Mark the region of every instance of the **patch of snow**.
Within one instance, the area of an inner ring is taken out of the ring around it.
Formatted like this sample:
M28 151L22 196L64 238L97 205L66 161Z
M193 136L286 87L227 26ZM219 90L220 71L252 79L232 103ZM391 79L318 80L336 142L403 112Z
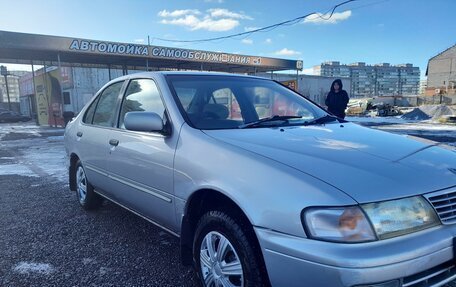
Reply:
M36 174L29 168L25 165L19 164L3 164L1 165L0 166L0 175L19 175L24 176L37 177L38 175Z
M347 116L345 119L351 122L358 123L368 123L389 124L402 124L406 123L411 122L410 120L406 120L399 117L365 117Z
M62 182L68 181L68 173L66 163L66 157L63 140L58 142L44 142L42 146L34 146L28 149L24 149L22 157L24 161L44 171L48 175L53 177Z
M54 272L55 268L50 264L42 263L36 263L20 262L15 266L13 267L13 271L20 274L24 274L28 275L32 273L35 273L44 275L48 275Z
M50 136L46 138L50 141L62 141L64 140L64 136L63 135L61 136Z
M39 135L39 137L29 138L17 140L4 140L0 141L0 147L13 151L18 150L12 159L16 161L16 165L0 165L0 174L14 174L28 176L42 176L51 177L60 182L68 182L68 175L66 155L63 141L64 141L63 135L57 135L63 133L64 129L56 129L44 128L32 125L1 125L0 127L0 134L13 132L17 132L22 134L27 133ZM53 134L48 137L42 137L40 133Z

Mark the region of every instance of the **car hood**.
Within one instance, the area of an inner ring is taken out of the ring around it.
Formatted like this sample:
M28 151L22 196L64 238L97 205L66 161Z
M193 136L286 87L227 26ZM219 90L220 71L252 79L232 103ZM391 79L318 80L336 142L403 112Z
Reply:
M315 177L335 187L349 195L359 203L371 202L392 199L426 193L450 187L456 185L456 152L440 147L434 142L402 135L398 135L362 127L352 123L272 128L258 128L235 130L206 130L205 133L214 138L279 162Z

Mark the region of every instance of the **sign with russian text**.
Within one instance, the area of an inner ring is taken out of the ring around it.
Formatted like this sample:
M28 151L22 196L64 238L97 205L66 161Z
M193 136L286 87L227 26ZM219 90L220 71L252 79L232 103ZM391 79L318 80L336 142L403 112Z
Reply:
M170 47L124 43L73 38L2 31L0 31L0 50L13 52L18 51L27 51L27 53L33 53L36 51L40 56L43 51L48 53L59 52L64 59L66 55L88 54L97 55L133 57L156 60L158 59L180 61L184 63L192 62L209 63L216 63L238 66L266 67L271 70L302 70L302 61L265 57L218 52L214 52ZM122 62L120 58L112 59L117 61Z

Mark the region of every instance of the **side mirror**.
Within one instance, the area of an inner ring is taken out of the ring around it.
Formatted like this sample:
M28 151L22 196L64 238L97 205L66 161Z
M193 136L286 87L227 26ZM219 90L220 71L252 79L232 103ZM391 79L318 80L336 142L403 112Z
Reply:
M157 114L153 112L129 112L125 114L124 121L125 128L132 131L155 132L162 132L164 129L163 121L161 117Z

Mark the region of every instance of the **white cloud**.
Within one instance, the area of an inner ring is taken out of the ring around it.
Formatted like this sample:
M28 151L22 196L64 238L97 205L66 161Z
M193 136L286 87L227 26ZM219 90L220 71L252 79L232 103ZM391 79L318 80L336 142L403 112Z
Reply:
M218 9L208 9L204 15L198 10L194 9L178 10L170 11L164 10L159 12L158 15L163 18L160 23L164 24L182 26L187 28L193 31L193 30L222 31L227 31L236 27L240 24L239 20L252 19L250 16L240 13L233 12L226 9L216 8Z
M205 19L199 23L191 30L205 29L203 30L214 31L227 31L232 29L239 25L239 21L232 19L221 19L217 20L209 19Z
M247 32L259 29L259 27L244 27L244 31Z
M272 39L271 38L267 38L265 41L266 44L271 44L272 43Z
M301 53L301 52L285 48L284 48L280 50L275 52L274 54L276 55L285 56L293 56L300 55Z
M187 9L181 10L167 11L166 9L164 10L163 10L158 13L158 16L163 17L180 17L191 14L198 15L202 13L199 10L195 9Z
M351 10L346 10L348 11L340 12L335 12L329 19L330 13L323 14L321 13L317 13L309 16L305 18L303 23L327 24L335 24L342 21L347 20L352 14Z
M221 3L219 4L224 3L224 0L204 0L204 2L209 3Z
M136 43L140 43L139 44L145 43L145 39L141 39L143 38L139 39L134 39L135 44Z
M214 20L209 18L202 20L193 15L188 15L184 17L168 20L165 19L160 22L163 24L168 24L187 27L191 30L199 30L201 29L211 31L226 31L230 30L239 25L239 21L232 19L222 19Z
M253 40L251 39L244 39L240 41L244 44L248 44L249 45L253 44Z
M192 15L186 15L185 17L173 19L169 20L165 19L160 22L163 24L168 24L182 26L186 26L192 28L196 26L200 21L196 16Z
M230 11L226 9L218 8L214 8L216 9L208 9L207 11L212 18L219 18L223 17L237 19L242 19L253 20L253 18L249 16L242 13L238 13Z

